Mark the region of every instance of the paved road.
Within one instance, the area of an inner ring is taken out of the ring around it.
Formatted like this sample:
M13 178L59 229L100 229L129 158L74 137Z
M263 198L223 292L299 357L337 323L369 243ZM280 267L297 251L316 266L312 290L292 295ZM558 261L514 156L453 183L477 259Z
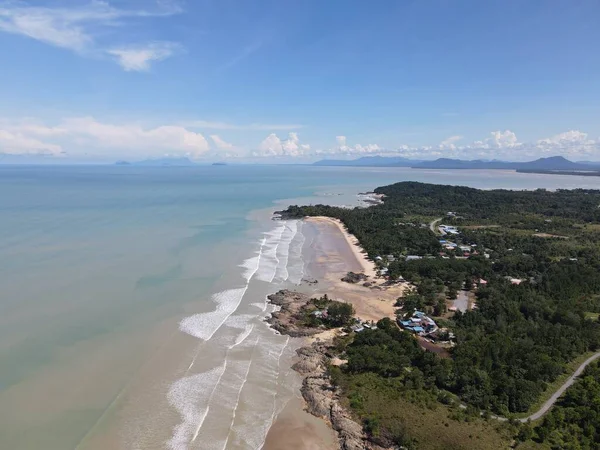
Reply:
M565 382L542 406L539 410L527 417L519 419L520 422L524 423L530 420L535 421L539 419L545 415L570 386L572 386L576 379L585 369L589 364L600 358L600 352L597 352L581 364L577 369ZM442 221L444 218L439 218L432 221L429 225L431 231L437 234L435 229L437 223ZM503 417L491 416L501 421L506 421L507 419ZM463 408L467 407L464 405L459 405Z
M433 220L429 225L430 230L435 233L438 234L435 229L435 227L437 223L442 221L443 219L444 218L440 218Z
M600 358L600 352L597 352L582 363L577 369L565 382L542 406L539 410L526 417L518 419L519 422L524 423L530 420L535 421L543 417L552 407L556 402L564 393L575 382L577 377L581 375L581 374L589 364ZM504 417L492 415L491 418L501 421L507 421L508 419ZM459 408L466 409L466 405L461 404Z
M600 357L600 352L597 352L581 364L577 369L555 393L551 396L549 400L545 402L539 410L526 418L519 419L520 422L526 422L529 420L534 421L539 419L545 415L564 392L574 383L576 379L584 370L588 365Z

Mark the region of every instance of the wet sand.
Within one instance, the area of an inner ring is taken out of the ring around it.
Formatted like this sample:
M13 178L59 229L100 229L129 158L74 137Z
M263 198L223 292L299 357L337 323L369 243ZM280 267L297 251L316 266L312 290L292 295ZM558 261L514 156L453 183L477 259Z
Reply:
M336 434L323 420L316 417L303 410L304 405L302 398L295 398L288 403L285 408L280 414L268 433L263 449L266 450L334 450L339 448Z

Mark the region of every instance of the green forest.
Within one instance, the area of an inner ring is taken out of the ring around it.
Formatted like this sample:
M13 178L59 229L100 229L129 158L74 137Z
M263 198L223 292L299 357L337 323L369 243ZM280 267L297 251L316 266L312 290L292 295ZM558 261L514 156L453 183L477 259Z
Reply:
M287 217L324 216L339 218L359 240L371 258L383 255L396 256L388 267L391 280L401 276L415 285L417 290L397 302L406 312L418 308L436 316L442 316L457 337L448 360L422 350L411 335L401 331L393 324L382 323L382 330L362 332L344 350L348 363L335 374L349 397L349 403L372 433L382 433L394 442L406 445L410 440L405 429L379 416L376 410L366 408L356 397L365 385L389 391L391 382L399 392L427 392L425 398L443 403L454 403L448 399L457 399L475 410L506 417L528 414L544 395L547 388L564 374L571 360L600 348L600 196L600 191L586 190L531 191L483 190L462 187L404 182L376 189L376 193L385 195L384 203L366 208L346 209L321 205L289 207ZM521 440L561 448L586 448L585 439L597 438L596 430L600 430L600 417L597 413L598 393L565 403L575 390L574 386L556 409L530 432L521 431ZM461 234L450 237L458 244L466 244L477 250L467 257L445 254L440 241L446 239L427 225L434 220L459 228ZM461 289L474 291L477 308L463 313L447 314L445 304ZM597 409L579 429L573 426L575 414L585 414L594 404ZM590 369L582 383L600 382L597 370ZM422 259L406 261L405 255L419 255ZM480 279L486 279L486 285L476 286ZM362 380L360 390L354 381ZM519 279L517 286L508 279Z

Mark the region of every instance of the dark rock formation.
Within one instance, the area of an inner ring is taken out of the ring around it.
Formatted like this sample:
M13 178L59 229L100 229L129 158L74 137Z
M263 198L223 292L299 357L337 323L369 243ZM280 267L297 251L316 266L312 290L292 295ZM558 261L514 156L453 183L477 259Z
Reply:
M313 335L323 330L304 326L300 322L303 316L301 310L310 302L310 297L305 294L288 290L282 290L267 297L270 303L280 307L280 310L273 313L267 320L271 327L282 334L288 335L292 337L304 337Z
M354 284L364 281L368 280L368 276L362 273L360 273L348 272L347 275L342 278L341 281Z
M369 441L360 424L353 420L350 415L340 404L340 394L335 386L333 386L327 373L327 367L331 360L327 357L328 349L326 343L316 342L309 347L304 347L297 350L299 361L292 367L304 377L301 391L307 406L307 411L313 415L327 420L338 435L341 450L387 450Z

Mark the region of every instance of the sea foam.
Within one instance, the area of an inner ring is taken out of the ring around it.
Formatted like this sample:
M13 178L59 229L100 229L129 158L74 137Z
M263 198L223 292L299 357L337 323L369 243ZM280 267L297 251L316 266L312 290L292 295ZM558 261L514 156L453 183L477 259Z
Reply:
M214 334L236 310L239 306L248 286L241 288L226 290L216 294L212 298L217 305L214 311L204 313L200 313L184 318L180 323L180 329L184 332L198 338L206 341L211 339Z
M278 265L276 269L275 277L278 282L283 282L287 280L289 276L288 270L287 268L289 256L289 251L290 245L297 233L297 221L288 221L286 224L280 240L277 250Z
M285 222L269 232L265 233L266 239L263 249L260 265L256 274L256 278L266 282L271 283L274 279L279 262L277 251L283 234L286 229Z

